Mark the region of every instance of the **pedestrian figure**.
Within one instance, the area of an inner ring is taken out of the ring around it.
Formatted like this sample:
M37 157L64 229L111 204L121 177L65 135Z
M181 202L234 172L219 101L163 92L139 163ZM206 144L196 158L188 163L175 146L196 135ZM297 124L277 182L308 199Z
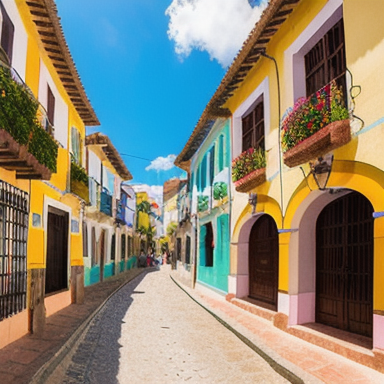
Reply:
M147 265L148 267L153 265L153 252L151 247L148 248L147 259Z
M143 249L141 249L139 259L139 267L146 267L146 256Z

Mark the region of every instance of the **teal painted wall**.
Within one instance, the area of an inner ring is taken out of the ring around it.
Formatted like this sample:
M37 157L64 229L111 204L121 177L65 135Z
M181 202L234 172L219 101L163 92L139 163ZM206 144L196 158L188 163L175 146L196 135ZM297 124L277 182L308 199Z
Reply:
M133 256L129 258L127 262L127 270L129 270L135 268L137 265L137 257L135 256Z
M125 269L125 261L123 260L122 259L119 263L119 272L123 272Z
M86 267L84 273L84 282L85 286L88 286L96 283L100 281L100 268L97 264L95 267L89 268Z
M199 250L199 255L200 259L198 265L197 280L224 292L228 292L229 257L230 253L229 244L229 214L224 214L219 216L214 215L211 222L212 222L214 233L214 238L213 267L208 267L204 266L205 262L205 237L206 231L203 226L200 227Z
M104 278L108 278L114 275L115 265L114 261L109 264L106 264L104 268Z

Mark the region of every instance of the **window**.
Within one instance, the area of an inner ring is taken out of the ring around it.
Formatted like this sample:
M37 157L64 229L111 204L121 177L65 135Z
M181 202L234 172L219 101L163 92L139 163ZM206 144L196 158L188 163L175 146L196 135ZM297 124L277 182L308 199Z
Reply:
M247 116L243 117L242 122L242 151L246 151L250 148L261 148L263 151L265 148L265 143L264 120L264 105L263 99L258 102L252 111Z
M74 160L79 165L81 165L81 139L80 132L75 127L71 127L71 148Z
M29 198L27 193L5 182L0 180L0 322L4 319L12 316L26 309L27 304L27 243L28 221L28 204Z
M54 126L55 107L55 98L49 86L48 85L47 98L47 113L49 121L52 126Z
M128 240L128 257L134 256L133 255L133 238L131 236L127 236Z
M341 19L327 32L305 56L306 88L306 92L307 96L311 95L333 80L345 91L345 81L346 63L344 37L344 32L343 19Z
M126 236L125 234L121 234L121 259L125 259L126 243Z
M224 135L220 135L219 137L218 152L218 172L221 172L224 168Z
M176 253L177 260L181 261L181 253L182 245L181 238L177 238L177 244L176 248L177 254Z
M209 182L210 184L208 185L212 186L213 182L214 176L215 152L215 146L214 146L210 149L209 154L210 154L209 159Z
M212 223L210 222L200 227L200 266L213 267L213 257L214 243L213 230Z
M91 249L92 255L91 253L92 261L92 266L96 265L98 261L97 259L96 248L97 250L96 243L96 234L95 227L92 227L91 234Z
M191 252L191 240L190 236L186 236L186 256L185 263L187 264L191 264L190 260Z
M207 164L207 156L205 155L200 165L200 179L201 177L200 186L200 191L204 191L204 190L206 186Z
M88 233L87 226L86 222L83 221L82 226L82 231L83 249L83 257L88 257Z
M0 0L0 9L2 16L1 39L1 46L4 50L6 53L8 57L10 62L12 62L13 49L14 31L14 26L11 20L6 12L4 7Z
M116 238L115 234L113 234L111 240L111 260L115 260L116 244Z

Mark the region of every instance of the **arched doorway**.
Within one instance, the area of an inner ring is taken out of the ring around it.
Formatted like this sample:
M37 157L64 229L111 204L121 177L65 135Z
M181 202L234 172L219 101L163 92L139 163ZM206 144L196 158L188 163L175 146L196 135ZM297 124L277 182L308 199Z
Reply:
M317 219L316 232L316 322L332 326L347 331L367 336L372 337L373 320L373 208L370 202L362 195L356 192L351 192L329 203L321 212Z
M278 233L276 224L271 216L264 214L255 222L250 232L249 245L249 297L256 300L258 305L262 306L269 309L277 310L278 282Z

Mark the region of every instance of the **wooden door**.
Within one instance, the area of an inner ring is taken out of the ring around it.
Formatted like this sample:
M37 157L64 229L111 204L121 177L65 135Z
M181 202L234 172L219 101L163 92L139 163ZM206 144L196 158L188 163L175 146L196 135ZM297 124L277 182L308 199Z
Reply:
M100 241L100 281L103 281L104 277L105 256L105 230L101 230Z
M278 234L277 227L272 217L268 215L262 215L253 226L251 231L249 243L249 296L257 301L259 305L272 310L277 310L278 276Z
M47 240L46 272L45 291L46 294L59 291L68 288L68 213L52 208L48 211Z
M371 337L372 335L373 305L373 208L369 201L361 194L353 192L338 199L327 206L318 217L316 238L317 244L316 267L316 322L332 326L344 330Z

